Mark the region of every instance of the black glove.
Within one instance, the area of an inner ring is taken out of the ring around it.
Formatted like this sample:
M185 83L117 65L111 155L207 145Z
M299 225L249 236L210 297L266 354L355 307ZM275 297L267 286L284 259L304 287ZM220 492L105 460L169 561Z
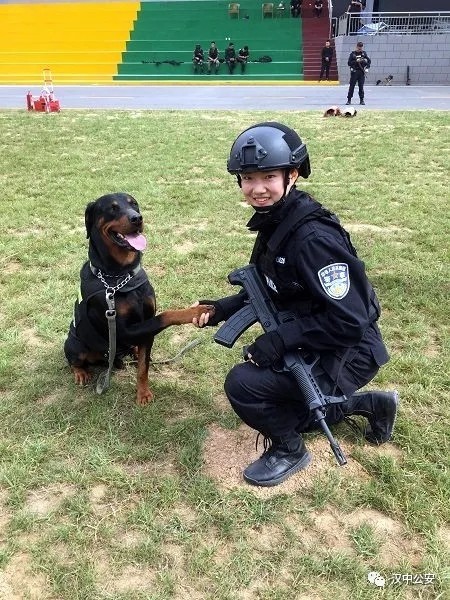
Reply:
M218 300L199 300L199 305L208 304L214 306L215 310L215 314L208 320L207 326L216 326L222 321L226 320L238 310L244 306L246 294L240 291L238 294L222 298Z
M249 346L247 350L248 355L251 355L251 360L259 366L262 367L269 367L275 364L281 360L285 352L284 342L278 332L274 331L272 332L265 333L257 338L254 343Z

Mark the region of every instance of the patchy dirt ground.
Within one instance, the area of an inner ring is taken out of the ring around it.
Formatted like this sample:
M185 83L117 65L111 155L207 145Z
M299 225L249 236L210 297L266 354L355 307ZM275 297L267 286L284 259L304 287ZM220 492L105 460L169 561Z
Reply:
M372 508L360 508L347 514L330 504L307 514L301 512L288 515L284 525L290 529L306 552L316 553L320 549L355 557L357 553L352 538L352 532L362 525L370 525L379 544L377 563L380 569L393 567L403 559L414 565L419 565L423 557L423 545L418 537L409 535L402 523ZM223 490L244 489L261 498L311 489L318 477L337 465L326 440L322 435L309 440L308 446L313 455L313 463L303 472L299 473L275 488L260 488L248 486L242 478L242 471L248 463L259 457L263 448L255 449L255 433L243 424L236 430L224 429L215 424L210 426L203 450L204 470ZM44 573L36 573L28 548L39 541L39 535L24 533L18 540L17 551L0 574L0 600L59 600L50 592L51 588ZM132 563L119 567L107 550L101 550L95 554L94 569L98 589L102 594L150 593L156 584L157 570L151 566ZM54 515L64 501L76 493L75 487L68 485L56 484L34 490L25 498L24 510L40 518ZM163 555L166 566L174 575L177 582L175 600L181 600L187 597L200 600L203 595L189 585L183 546L172 543L164 547ZM102 522L111 515L116 519L123 508L118 500L108 495L109 489L105 483L98 483L89 490L88 496L92 511ZM276 525L268 524L260 527L249 539L249 544L253 544L256 555L262 546L266 549L281 546L286 532ZM125 520L116 531L115 545L132 550L146 543L147 538L142 531L128 527ZM355 481L370 481L371 476L352 456L353 444L340 442L349 459L348 465L338 470L342 478ZM0 490L0 542L4 541L11 516L6 504L7 495ZM187 507L181 505L172 510L183 523L196 530L195 514ZM391 443L378 448L366 446L367 452L388 455L397 460L401 460L401 451ZM69 564L73 561L68 545L61 543L53 548L56 560L63 564ZM219 566L228 562L231 549L218 540L213 559ZM152 473L155 465L130 465L121 465L127 473L140 475ZM450 543L450 530L443 526L439 532L439 539L447 549ZM255 590L251 586L236 597L243 600L252 600ZM303 594L299 598L313 600L320 597ZM222 406L222 399L218 399L218 405Z
M310 515L307 523L296 517L290 517L287 523L298 536L305 548L313 551L319 547L331 549L351 555L356 555L350 532L362 524L370 525L379 543L379 551L377 560L381 568L397 564L403 558L415 565L420 563L423 555L423 544L409 535L403 524L373 509L358 509L349 514L341 512L332 506L327 506L324 510L316 511ZM242 471L251 462L259 457L263 451L261 445L258 452L255 447L255 432L244 425L235 430L226 430L216 425L212 425L209 430L209 434L204 446L204 457L205 471L224 490L243 488L261 498L266 498L281 494L291 494L298 491L311 489L317 477L337 465L330 450L328 442L323 435L308 441L308 448L313 456L313 462L305 471L299 472L283 483L273 488L261 488L249 486L242 478ZM345 479L357 481L370 481L370 475L352 456L354 445L340 441L341 447L349 459L348 463L338 471ZM386 444L380 447L367 446L367 453L387 455L397 460L401 458L401 451L392 444ZM441 537L446 537L444 532Z
M223 429L216 425L212 425L209 430L209 434L204 446L204 460L206 473L214 479L221 488L228 489L242 487L251 491L260 498L264 498L282 494L288 494L304 488L310 488L319 475L323 473L336 464L335 459L330 450L328 442L325 437L320 436L307 443L313 457L313 461L307 469L298 473L283 483L273 488L261 488L249 486L242 478L242 471L251 462L257 459L262 453L262 442L257 451L255 447L256 433L244 424L235 431ZM368 479L368 475L360 464L354 460L350 460L341 470L348 478ZM350 445L340 442L342 449L347 455L351 454L352 449Z

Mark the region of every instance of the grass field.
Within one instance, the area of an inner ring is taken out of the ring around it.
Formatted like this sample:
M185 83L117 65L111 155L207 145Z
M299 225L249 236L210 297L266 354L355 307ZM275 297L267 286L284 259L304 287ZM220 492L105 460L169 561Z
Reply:
M319 113L88 111L46 115L0 111L0 200L2 223L0 238L0 599L5 600L306 600L448 598L450 552L448 266L449 201L448 192L448 114L436 112L361 112L356 119L323 119ZM322 435L309 434L306 441L315 458L310 468L271 491L249 487L241 480L241 470L256 457L254 432L242 425L229 408L221 386L228 369L239 359L241 345L261 331L256 326L230 351L212 342L213 329L173 328L156 338L154 361L170 358L191 339L204 342L176 363L156 366L151 375L155 401L145 409L135 405L135 371L132 365L114 375L110 391L99 397L92 386L76 389L62 351L78 286L79 269L86 256L84 209L88 202L111 191L128 191L138 199L145 218L148 246L143 263L157 291L159 310L182 307L200 298L216 298L234 292L227 282L227 273L247 262L254 239L244 226L251 214L225 167L228 149L240 129L264 119L279 119L296 128L308 144L313 172L302 187L338 214L351 235L383 305L381 325L392 359L373 382L373 387L400 390L401 406L393 441L379 448L371 447L343 424L333 430L350 459L345 469L337 466ZM376 570L385 579L384 588L368 581L368 573Z

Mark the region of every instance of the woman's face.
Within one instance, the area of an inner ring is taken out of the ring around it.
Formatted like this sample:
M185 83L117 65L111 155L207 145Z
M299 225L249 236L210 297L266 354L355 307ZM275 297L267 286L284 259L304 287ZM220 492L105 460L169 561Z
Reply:
M247 172L241 174L241 189L247 203L256 208L261 208L270 207L281 199L285 191L285 170L277 169L279 170ZM289 172L289 181L286 192L286 196L294 184L298 176L298 171L294 169Z

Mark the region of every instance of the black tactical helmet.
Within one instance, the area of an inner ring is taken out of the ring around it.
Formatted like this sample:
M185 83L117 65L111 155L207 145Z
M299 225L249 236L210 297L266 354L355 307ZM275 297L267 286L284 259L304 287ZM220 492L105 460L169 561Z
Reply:
M233 144L227 164L228 172L238 175L246 171L261 171L296 168L303 178L307 178L311 172L309 158L306 146L294 130L277 122L265 122L251 126L239 135Z

